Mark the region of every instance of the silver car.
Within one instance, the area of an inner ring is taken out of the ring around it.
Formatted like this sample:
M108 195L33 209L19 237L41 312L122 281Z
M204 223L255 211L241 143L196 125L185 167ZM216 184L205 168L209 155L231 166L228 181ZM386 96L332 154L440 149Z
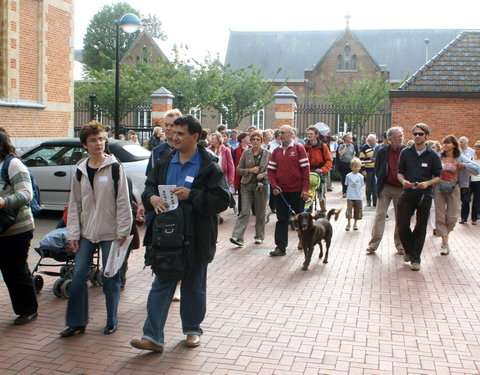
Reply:
M56 138L42 143L22 155L21 159L31 172L40 188L42 206L48 210L61 210L68 205L72 175L75 175L76 165L80 160L89 156L78 138ZM145 178L145 172L151 152L132 141L108 140L110 150L122 164L133 184L133 193L137 201L141 203L141 195L144 189Z

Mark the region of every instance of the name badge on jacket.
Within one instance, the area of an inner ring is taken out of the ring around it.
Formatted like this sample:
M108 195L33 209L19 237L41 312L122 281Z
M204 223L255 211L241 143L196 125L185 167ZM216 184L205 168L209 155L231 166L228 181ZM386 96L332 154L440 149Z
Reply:
M428 163L422 163L421 166L424 167L428 167Z

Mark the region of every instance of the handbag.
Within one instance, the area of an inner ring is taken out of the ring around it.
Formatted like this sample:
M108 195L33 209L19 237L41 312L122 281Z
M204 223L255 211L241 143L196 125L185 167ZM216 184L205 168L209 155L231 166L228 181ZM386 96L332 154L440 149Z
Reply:
M452 194L455 189L456 183L457 182L453 182L442 180L441 181L439 185L439 190L441 194Z
M8 230L16 221L15 217L14 217L6 211L4 210L0 210L0 234L2 234Z

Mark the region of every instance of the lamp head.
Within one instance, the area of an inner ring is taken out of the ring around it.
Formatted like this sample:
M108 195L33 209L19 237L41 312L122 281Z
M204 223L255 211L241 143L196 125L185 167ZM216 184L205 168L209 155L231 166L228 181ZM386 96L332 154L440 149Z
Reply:
M121 27L123 31L127 33L131 33L135 32L142 26L141 22L137 16L136 15L131 13L127 13L119 20L115 21L115 23Z

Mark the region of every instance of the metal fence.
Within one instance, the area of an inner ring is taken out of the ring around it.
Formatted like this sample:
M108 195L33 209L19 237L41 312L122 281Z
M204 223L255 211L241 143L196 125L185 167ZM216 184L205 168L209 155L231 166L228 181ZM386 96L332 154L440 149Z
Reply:
M120 111L122 119L120 121L120 134L127 136L127 132L131 130L135 131L139 139L140 144L149 139L152 131L151 125L151 113L152 105L148 102L125 106L121 106ZM74 128L76 137L81 127L93 119L98 121L105 126L108 125L114 132L113 108L92 100L89 102L74 102Z
M391 127L391 114L390 105L387 105L376 113L367 115L356 108L335 108L331 105L298 105L295 111L295 126L299 131L299 135L305 137L307 127L318 122L322 122L326 124L330 127L332 135L341 135L353 131L348 125L353 122L362 122L364 126L361 126L354 132L359 140L361 136L365 136L372 133L376 133L380 137L387 129Z

